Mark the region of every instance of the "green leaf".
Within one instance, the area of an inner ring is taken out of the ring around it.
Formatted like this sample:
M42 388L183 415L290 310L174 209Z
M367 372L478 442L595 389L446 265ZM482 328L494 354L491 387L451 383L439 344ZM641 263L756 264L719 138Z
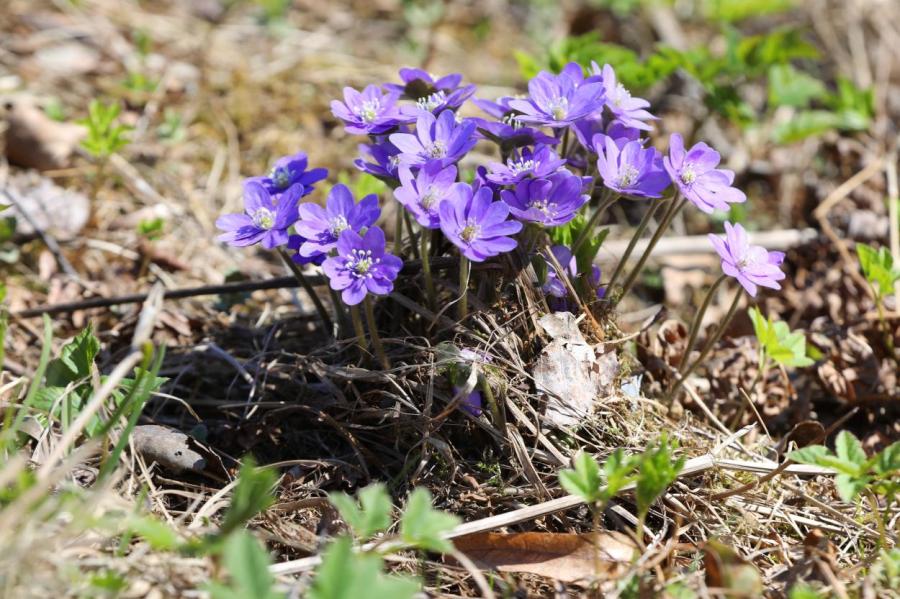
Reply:
M635 495L639 515L646 515L654 501L675 481L684 463L684 458L675 459L672 453L674 446L670 445L667 435L663 435L656 446L648 448L640 457Z
M454 515L433 509L431 505L432 499L430 492L423 488L417 488L411 494L400 522L400 535L405 542L418 548L436 552L447 553L453 550L452 542L442 537L460 523L460 519Z
M411 599L419 592L420 584L418 579L385 575L382 571L382 558L375 554L355 553L351 541L348 537L339 537L330 544L323 555L323 560L308 592L308 599Z
M889 446L877 455L874 465L875 472L881 476L896 474L900 471L900 440Z
M359 499L359 506L355 499L344 493L329 493L329 500L335 505L344 521L351 527L356 535L361 538L368 538L388 528L391 523L391 512L393 507L389 496L383 484L372 484L363 489L358 493Z
M560 484L568 493L578 496L587 503L594 503L600 499L600 487L602 483L600 475L600 468L596 460L584 450L580 450L576 455L573 461L574 469L568 469L560 471L559 476Z
M614 451L607 459L604 463L603 468L605 480L605 487L602 491L602 501L608 501L615 497L623 488L635 480L636 476L634 473L639 461L638 457L626 454L623 449L619 448Z
M93 335L92 328L90 324L60 350L60 355L48 364L45 381L48 386L64 387L73 382L89 377L95 359L100 349L99 340Z
M219 535L224 536L242 526L255 515L269 507L274 501L272 490L278 478L275 472L269 468L257 468L252 457L248 456L241 467L236 485L232 495L231 502L223 520L220 530Z
M790 144L838 128L842 121L840 116L832 111L824 110L807 110L796 113L792 119L776 126L772 131L773 141L779 144Z
M237 531L226 539L223 549L223 561L231 579L228 587L217 583L209 585L210 596L214 599L234 599L245 598L272 599L283 598L284 594L273 590L275 580L269 571L270 561L269 556L256 538L247 531Z
M836 474L834 483L839 495L844 501L851 502L859 493L863 489L868 485L871 480L870 477L856 477L846 474Z
M765 319L757 308L751 307L748 311L757 338L766 356L785 366L792 367L806 367L814 363L807 355L806 338L801 332L791 332L787 324L782 321L773 322L771 318Z
M879 298L892 292L895 284L900 278L900 268L894 267L893 258L890 252L885 246L877 249L859 242L856 247L857 252L863 272Z
M704 14L708 20L732 22L743 20L748 18L762 16L786 11L792 8L794 0L704 0L702 5Z
M823 98L827 92L825 85L817 79L796 69L789 64L777 64L770 67L768 76L769 90L769 104L774 107L781 106L806 107L813 100Z
M837 457L843 460L861 466L866 464L868 458L859 440L853 434L845 430L838 434L835 444Z
M152 516L134 516L126 521L126 529L133 534L142 538L149 543L152 548L157 551L175 551L181 544L181 540L176 532L164 522Z
M789 452L786 457L796 463L814 465L822 465L821 459L830 454L828 448L822 445L811 445L800 449Z

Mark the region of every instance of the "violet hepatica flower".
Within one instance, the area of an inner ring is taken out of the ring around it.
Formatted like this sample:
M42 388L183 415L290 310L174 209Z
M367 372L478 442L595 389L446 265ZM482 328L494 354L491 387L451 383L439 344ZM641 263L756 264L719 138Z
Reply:
M491 172L487 177L490 181L502 185L512 185L530 176L539 178L548 176L556 172L565 164L566 160L561 158L550 148L546 146L538 146L533 151L529 148L524 148L521 153L514 151L505 164L494 162L490 164Z
M725 222L726 234L724 238L710 233L709 238L722 260L722 268L725 274L735 278L751 297L755 297L759 286L777 290L781 288L779 282L786 277L780 267L784 259L784 252L769 252L763 247L750 245L747 233L741 225Z
M333 115L345 123L345 129L348 133L362 135L384 133L401 123L410 122L410 118L402 114L396 103L398 96L397 92L384 94L377 85L369 85L361 92L346 86L343 91L344 101L332 100L331 107Z
M477 140L473 135L476 125L473 121L465 120L461 123L456 122L454 113L448 110L443 112L437 117L427 112L421 112L417 120L416 134L398 133L391 134L389 139L401 151L400 162L410 166L418 166L433 162L438 163L443 168L456 162L474 146Z
M547 278L541 289L546 296L550 307L554 311L569 311L574 307L569 299L568 287L562 279L553 264L547 259ZM569 248L563 245L556 245L549 248L556 260L563 269L565 275L573 286L579 275L576 259ZM596 265L592 265L589 282L598 299L605 297L605 288L601 287L601 269Z
M549 135L538 129L526 126L515 117L523 114L509 106L510 101L522 98L502 97L494 101L478 99L472 101L485 112L499 120L491 121L480 118L473 118L477 124L477 134L493 141L506 151L523 146L532 146L540 144L553 145L560 143L560 139Z
M462 75L457 73L438 78L421 69L408 67L399 69L399 74L403 84L398 85L391 83L385 84L385 89L403 94L407 97L416 100L427 96L437 91L452 92L458 89L462 80Z
M298 202L304 194L303 184L296 184L280 195L277 199L258 181L248 180L244 184L244 213L227 214L219 217L216 221L216 226L226 232L218 236L218 240L237 247L245 247L259 243L267 250L288 243L288 229L298 220Z
M483 401L481 393L478 389L474 389L463 397L460 401L459 408L473 416L477 417L481 415L483 410ZM453 388L454 397L464 393L465 388L466 387L454 385Z
M582 193L582 181L580 177L567 172L559 172L546 179L533 179L521 181L516 187L514 191L506 190L501 191L501 199L509 205L511 213L521 220L538 223L547 227L555 227L571 221L582 206L589 200L589 196Z
M268 176L260 177L251 177L246 180L259 183L271 194L281 193L299 183L303 186L303 196L313 192L313 185L327 176L328 172L326 168L318 168L307 170L308 160L306 153L300 152L296 154L279 158L274 164Z
M355 166L361 171L372 175L380 179L396 180L398 176L399 157L400 151L397 147L385 138L383 141L373 144L360 144L359 149L361 155L368 155L371 162L367 162L365 158L359 158L354 161Z
M395 198L411 213L419 224L430 229L438 229L440 225L440 219L438 207L447 196L450 189L456 180L457 170L455 166L441 168L439 164L429 164L419 169L416 175L407 167L401 167L400 172L401 186L394 191Z
M299 249L303 243L307 241L305 238L299 235L290 235L287 244L287 248L294 251L290 256L293 261L300 265L314 264L315 265L321 265L328 255L321 253L311 256L301 256L299 253Z
M385 234L379 227L369 227L362 237L352 229L343 230L337 242L337 255L326 259L322 267L329 280L331 288L342 292L342 299L348 305L356 305L363 301L368 292L377 295L387 295L392 291L394 282L404 264L400 258L385 252Z
M509 236L518 233L522 228L522 224L514 220L507 220L511 208L503 201L493 201L493 191L487 187L482 187L475 191L467 183L455 183L446 200L439 205L440 227L445 236L455 245L466 258L476 262L481 262L489 258L514 249L518 243Z
M341 234L348 229L358 233L363 228L372 226L380 215L377 196L372 194L361 199L359 203L355 203L351 192L344 184L337 184L330 191L324 208L314 203L309 202L299 205L299 220L295 225L295 231L306 239L299 247L299 255L303 257L313 257L323 253L327 253L336 247Z
M588 117L602 109L604 96L604 87L602 83L580 83L566 73L557 76L542 71L529 82L529 96L527 100L511 100L508 105L522 113L517 119L522 122L553 127L567 127L579 120Z
M629 91L619 82L612 67L607 64L601 70L597 62L592 62L592 70L595 75L600 75L605 92L605 105L617 120L621 121L624 125L638 129L648 131L653 128L645 121L658 119L645 109L651 105L648 101L640 98L632 97Z
M730 203L743 203L747 196L741 191L733 187L734 173L726 169L715 169L720 161L720 154L703 142L698 143L685 153L683 138L678 134L673 134L670 139L669 154L664 160L664 166L682 194L699 209L706 213L712 213L715 209L727 211Z
M597 166L605 186L621 194L654 198L660 197L662 192L670 183L670 179L664 168L661 154L654 147L645 148L640 140L630 141L626 139L616 140L604 135L599 135L594 138L595 149L598 155Z

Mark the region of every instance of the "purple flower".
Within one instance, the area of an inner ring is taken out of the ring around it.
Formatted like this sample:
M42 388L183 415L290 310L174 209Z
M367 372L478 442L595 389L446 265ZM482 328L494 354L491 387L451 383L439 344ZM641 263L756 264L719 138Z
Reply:
M416 68L400 68L399 75L404 84L400 85L390 83L383 86L389 91L396 92L414 100L418 100L439 91L451 93L458 89L462 80L462 74L451 74L440 78L436 78L424 70Z
M473 416L477 417L481 415L483 410L483 401L481 393L478 389L474 389L463 397L459 404L459 408ZM453 390L454 397L464 393L465 387L454 385Z
M219 217L215 223L218 228L224 231L217 239L237 247L245 247L259 243L267 250L288 243L288 229L298 220L298 203L304 192L303 184L294 184L276 200L259 181L246 180L244 184L244 213L227 214Z
M779 290L781 285L777 281L784 279L786 275L779 269L784 259L784 252L769 252L762 247L750 245L747 233L741 225L725 222L725 239L710 233L709 238L722 260L722 268L725 274L736 278L740 284L751 297L756 297L758 286Z
M293 261L298 264L301 265L313 264L318 266L322 264L328 255L324 253L319 253L315 255L306 257L299 254L299 249L303 243L307 241L305 238L299 235L290 235L287 244L288 249L293 250L294 253L290 256Z
M597 62L592 62L592 70L595 75L602 75L602 85L605 91L605 103L607 107L617 120L621 121L624 125L638 129L648 131L653 128L645 121L658 119L646 110L651 104L646 100L632 97L630 93L622 84L618 82L613 68L607 64L601 70Z
M348 133L363 135L384 133L402 123L409 122L410 118L403 115L396 103L398 96L397 92L385 94L375 85L369 85L361 92L346 86L343 91L344 101L332 100L331 107L333 115L345 122L345 129Z
M644 148L641 141L615 140L608 136L600 135L594 137L595 148L598 155L597 167L606 187L622 194L655 198L660 196L662 192L670 183L669 177L663 167L661 154L654 148Z
M480 262L516 247L517 241L508 236L518 233L522 228L522 223L512 220L507 220L510 210L508 205L501 201L493 201L493 191L487 187L482 187L475 191L467 183L455 183L447 198L439 207L441 230L448 239L459 248L461 253L470 260Z
M393 290L393 284L403 265L402 259L385 252L385 234L379 227L370 227L363 237L351 229L343 230L337 242L338 255L324 260L323 269L329 280L331 288L342 292L342 299L348 305L356 305L363 301L367 293L378 295L387 295Z
M553 127L566 127L584 118L589 117L603 107L604 87L602 83L589 83L576 81L567 71L557 76L542 71L529 82L529 98L525 100L511 100L508 105L524 114L516 118L522 122Z
M373 162L366 162L364 158L359 158L354 161L355 166L361 171L372 175L380 179L396 180L398 176L399 157L400 151L397 147L385 138L383 141L373 144L361 144L358 149L362 155L368 155Z
M299 183L303 186L303 195L307 195L313 191L313 185L327 176L328 171L324 168L318 168L307 171L308 159L306 153L300 152L296 154L279 158L275 163L268 176L262 177L251 177L247 179L260 184L271 194L281 193Z
M390 141L401 151L400 158L401 163L411 166L418 166L433 162L439 163L443 168L456 162L475 145L476 140L473 134L476 124L468 119L458 124L452 111L444 111L437 117L427 112L420 113L416 126L416 134L398 133L390 135Z
M410 106L406 106L401 109L404 114L416 118L420 112L429 112L436 115L447 109L454 109L458 108L470 97L475 93L476 85L469 85L448 93L442 89L417 99L415 105Z
M561 159L549 146L537 146L533 152L530 148L524 148L521 153L514 151L505 164L494 162L490 164L491 172L487 177L492 182L503 185L512 185L530 176L538 178L548 176L556 172L566 163L566 159Z
M730 170L714 168L720 163L720 154L703 142L698 143L685 153L683 138L678 134L673 134L670 139L669 155L663 160L665 168L684 196L703 212L710 213L717 209L727 211L730 203L743 203L747 196L741 191L733 187L734 173Z
M550 307L554 311L572 311L573 306L569 299L568 287L562 279L553 264L547 260L547 278L541 289L546 296ZM573 286L579 275L576 258L568 247L561 245L554 245L550 249L557 262L563 267L565 275ZM589 282L598 299L605 297L605 288L601 287L601 269L596 265L592 265Z
M575 123L572 128L577 138L582 145L589 150L594 151L593 138L599 134L604 134L616 140L639 140L641 137L641 130L624 125L620 120L614 120L606 124L602 118L590 118Z
M513 191L507 190L501 191L501 199L509 205L511 213L521 220L539 223L548 227L555 227L571 221L582 206L589 200L589 196L582 193L582 181L580 177L567 172L559 172L546 179L533 179L520 182Z
M372 226L380 215L377 196L373 194L363 197L357 205L350 191L344 184L337 184L331 190L327 198L325 208L310 202L299 205L299 219L294 230L306 240L299 246L299 255L303 257L312 257L329 252L336 247L341 233L347 230L358 232L363 228Z
M395 198L409 210L419 224L430 229L440 229L440 219L438 207L446 197L451 187L456 181L457 171L456 167L452 165L442 169L439 164L426 164L415 176L408 167L400 167L400 180L402 185L394 191Z

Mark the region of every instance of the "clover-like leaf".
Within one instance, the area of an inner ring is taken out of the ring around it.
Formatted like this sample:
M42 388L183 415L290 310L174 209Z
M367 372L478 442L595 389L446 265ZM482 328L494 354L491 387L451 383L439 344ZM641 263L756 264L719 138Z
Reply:
M879 298L891 293L895 284L900 278L900 268L894 266L892 254L885 246L878 249L858 242L856 248L862 270L866 278Z
M368 599L410 599L418 593L420 585L418 579L386 575L382 570L382 558L375 554L355 552L351 540L347 537L339 537L330 544L324 553L322 562L307 595L311 599L358 599L364 597Z
M420 549L444 553L450 553L453 549L452 543L443 536L461 522L457 516L432 508L432 495L425 488L417 488L411 494L400 522L400 535L405 542Z
M342 518L359 538L368 538L388 528L391 523L391 511L393 507L389 496L383 484L377 483L366 487L358 493L359 503L352 497L344 493L329 493L329 500L338 510Z
M602 483L600 472L600 467L594 457L581 449L576 455L573 461L574 469L566 469L559 472L560 485L569 493L579 497L587 503L594 503L600 499L600 487Z
M672 453L674 446L670 444L667 436L663 435L656 446L647 449L640 457L635 495L639 514L646 514L654 501L675 481L684 464L684 457L675 459Z

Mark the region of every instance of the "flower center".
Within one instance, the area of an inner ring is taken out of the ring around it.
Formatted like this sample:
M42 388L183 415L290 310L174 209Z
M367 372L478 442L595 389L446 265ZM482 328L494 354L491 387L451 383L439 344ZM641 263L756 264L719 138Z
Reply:
M329 231L333 237L337 237L345 230L350 228L349 224L345 216L341 215L334 218L329 221Z
M261 229L269 230L273 228L275 223L275 214L273 211L266 208L258 208L251 217L255 226Z
M270 173L269 177L277 188L284 189L289 185L291 177L291 173L287 168L281 167L273 167Z
M517 161L510 161L508 165L510 171L515 175L520 174L524 172L528 172L533 170L535 166L535 163L533 159L521 159Z
M557 204L546 199L537 199L532 201L529 205L530 208L533 208L538 210L548 218L554 217L557 211Z
M465 226L460 233L460 238L467 243L470 243L479 236L481 230L481 226L475 223L474 219L467 219Z
M639 171L632 165L626 164L621 166L618 177L616 181L618 186L621 188L626 188L632 185L638 177Z
M357 278L372 278L371 268L381 262L381 258L373 258L371 250L353 249L349 258L345 263L345 267Z
M380 107L380 100L376 98L377 99L366 100L361 106L357 108L357 114L364 123L372 123L377 118Z
M421 197L420 201L420 205L427 210L435 203L438 198L439 192L433 186L429 186L425 193Z
M444 91L439 91L427 96L419 99L416 103L417 107L423 110L431 111L440 106L446 101L446 95Z
M517 119L517 115L513 113L509 113L502 117L501 122L512 127L515 130L521 129L525 124Z
M389 167L392 171L397 169L399 165L400 159L399 155L395 155L388 158L388 163Z
M433 158L444 158L447 154L447 147L445 142L438 140L433 143L428 150L428 155Z
M551 115L555 121L560 121L566 118L569 108L568 99L564 97L559 97L552 101L548 107Z
M681 179L685 185L690 185L696 180L697 176L694 170L694 165L690 163L686 163L683 167L681 175Z

